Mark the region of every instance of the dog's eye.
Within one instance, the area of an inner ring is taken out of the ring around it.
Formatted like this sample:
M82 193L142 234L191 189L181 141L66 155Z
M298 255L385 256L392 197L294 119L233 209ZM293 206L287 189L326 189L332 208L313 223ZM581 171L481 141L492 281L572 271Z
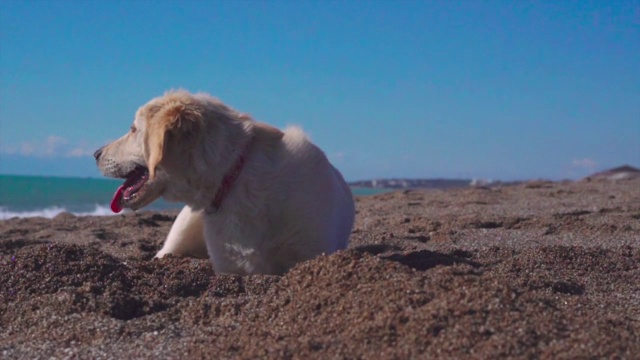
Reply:
M130 129L132 133L135 133L137 130L135 126L133 124Z

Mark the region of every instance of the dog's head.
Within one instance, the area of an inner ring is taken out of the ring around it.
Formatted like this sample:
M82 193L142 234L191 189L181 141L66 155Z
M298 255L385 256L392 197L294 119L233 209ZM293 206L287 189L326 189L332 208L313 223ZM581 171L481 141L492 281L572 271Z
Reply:
M95 156L99 168L105 176L126 179L114 195L111 205L113 211L118 212L126 207L134 210L144 207L161 196L173 201L193 202L207 187L218 183L222 175L217 169L227 169L230 156L237 152L236 148L243 145L248 126L244 123L248 122L248 118L234 111L210 96L201 94L193 95L185 91L171 91L160 97L152 100L138 110L129 132L117 140L96 151Z

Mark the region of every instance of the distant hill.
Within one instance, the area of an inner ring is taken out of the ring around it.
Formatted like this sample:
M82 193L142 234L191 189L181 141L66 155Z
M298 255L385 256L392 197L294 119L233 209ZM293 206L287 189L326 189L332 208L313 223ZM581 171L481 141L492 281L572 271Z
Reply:
M603 171L595 173L584 178L583 180L589 181L590 180L619 180L636 179L640 179L640 169L627 165L622 166Z

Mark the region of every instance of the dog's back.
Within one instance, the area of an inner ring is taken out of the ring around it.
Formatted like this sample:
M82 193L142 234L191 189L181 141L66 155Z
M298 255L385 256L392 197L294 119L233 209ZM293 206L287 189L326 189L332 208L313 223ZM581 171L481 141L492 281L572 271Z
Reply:
M347 247L354 220L354 202L350 189L340 174L330 163L323 152L308 140L302 130L296 127L287 128L277 145L270 144L267 148L253 147L236 187L218 213L210 215L205 214L205 236L216 271L247 274L254 273L282 273L299 262L310 259L321 254L329 254Z

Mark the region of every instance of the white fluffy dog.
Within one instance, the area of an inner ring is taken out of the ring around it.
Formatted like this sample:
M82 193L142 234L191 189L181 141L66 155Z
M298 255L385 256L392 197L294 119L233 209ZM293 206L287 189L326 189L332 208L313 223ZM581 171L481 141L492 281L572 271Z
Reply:
M163 247L156 256L161 257L168 253L200 257L209 257L217 273L246 274L282 274L297 263L324 253L328 254L346 248L354 220L354 204L351 192L340 173L331 165L324 153L308 139L299 127L290 127L282 131L253 119L228 107L218 100L206 94L191 94L185 91L172 91L152 100L137 111L131 130L121 138L95 152L95 157L99 168L105 176L127 179L116 191L111 206L115 213L125 208L140 209L161 196L170 201L179 201L186 204L173 225Z

